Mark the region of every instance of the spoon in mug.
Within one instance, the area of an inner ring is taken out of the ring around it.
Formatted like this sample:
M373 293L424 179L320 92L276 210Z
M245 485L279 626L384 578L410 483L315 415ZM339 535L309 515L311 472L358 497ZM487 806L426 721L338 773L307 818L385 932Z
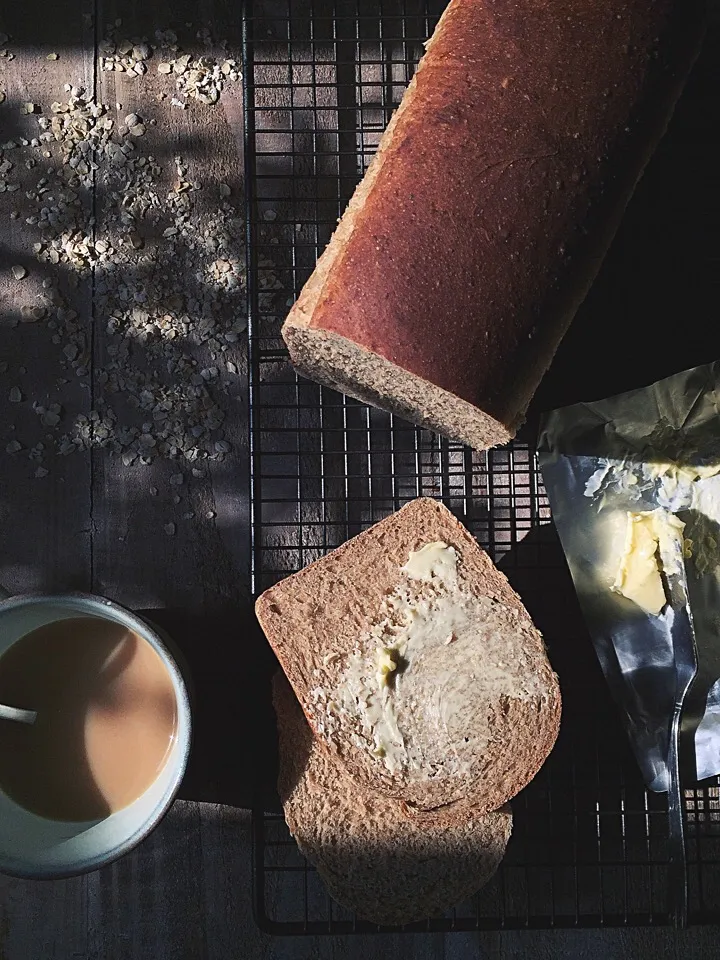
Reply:
M33 724L37 718L37 712L35 711L22 709L0 704L0 719L8 719L29 724ZM12 594L0 583L0 601L8 599Z
M21 722L28 724L33 724L37 718L37 712L35 711L22 709L0 704L0 719L6 719ZM0 601L7 599L11 596L10 592L0 583Z
M36 711L22 709L2 704L0 704L0 719L5 719L12 720L28 724L32 724L36 721L37 715Z

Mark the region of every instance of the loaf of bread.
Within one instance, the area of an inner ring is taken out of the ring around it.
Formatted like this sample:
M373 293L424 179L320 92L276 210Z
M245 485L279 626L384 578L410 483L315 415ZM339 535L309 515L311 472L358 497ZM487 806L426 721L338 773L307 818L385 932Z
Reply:
M452 0L441 18L418 69L334 235L284 324L283 331L294 367L311 378L480 449L512 439L565 330L594 279L636 183L664 129L700 45L704 27L704 0Z
M273 680L273 700L277 716L279 740L279 765L278 788L288 826L303 854L314 864L335 900L365 919L380 924L403 924L437 915L473 894L493 876L504 854L511 830L512 818L509 808L483 815L470 808L460 820L441 811L432 818L412 819L401 802L373 793L357 784L316 740L285 677L279 672Z
M468 803L479 814L497 809L527 784L541 766L556 739L560 716L560 691L541 638L519 598L476 541L440 502L420 498L261 595L256 604L257 617L318 738L343 764L349 775L367 788L404 802L409 810L427 811L455 805L459 822Z

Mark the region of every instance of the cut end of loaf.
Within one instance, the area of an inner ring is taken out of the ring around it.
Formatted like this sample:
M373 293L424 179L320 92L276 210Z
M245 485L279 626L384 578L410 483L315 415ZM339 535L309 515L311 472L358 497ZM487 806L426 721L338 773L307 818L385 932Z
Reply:
M288 347L292 364L299 372L313 380L454 440L460 440L478 451L509 442L514 437L517 423L509 426L470 403L429 382L418 377L377 354L372 354L340 335L310 327L303 320L295 321L291 314L281 330Z

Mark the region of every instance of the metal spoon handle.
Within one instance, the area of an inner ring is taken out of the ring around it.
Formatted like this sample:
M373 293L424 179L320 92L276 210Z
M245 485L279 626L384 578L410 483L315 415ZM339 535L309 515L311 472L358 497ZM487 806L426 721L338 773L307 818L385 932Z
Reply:
M0 719L5 719L17 721L32 725L37 719L37 712L35 711L22 709L2 704L0 704Z

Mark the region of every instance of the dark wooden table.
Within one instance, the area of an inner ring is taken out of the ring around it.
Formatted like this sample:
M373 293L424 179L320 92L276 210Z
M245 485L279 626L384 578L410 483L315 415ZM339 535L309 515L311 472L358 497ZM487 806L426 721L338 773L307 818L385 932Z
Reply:
M6 960L45 958L312 958L384 956L399 958L574 957L715 956L716 930L708 928L681 934L648 930L333 939L273 940L260 934L251 917L249 806L258 726L271 730L263 687L271 660L252 623L248 590L249 559L246 366L242 337L225 356L238 370L223 400L227 411L224 433L233 450L196 477L184 466L182 488L171 483L179 465L158 457L150 465L126 464L100 445L66 456L46 455L41 477L27 451L42 436L32 404L60 402L66 423L95 409L104 392L100 376L110 343L92 274L80 278L73 294L88 332L91 355L84 376L64 370L62 351L46 322L18 323L22 305L30 302L53 267L38 269L26 218L33 213L25 192L39 171L18 166L19 192L0 194L0 584L11 592L79 590L98 592L148 614L171 633L188 660L195 689L196 740L181 797L153 835L118 863L85 877L41 884L0 877L0 956ZM710 183L717 201L717 151L709 149L710 136L718 137L716 72L720 55L715 31L672 130L643 183L586 314L610 312L628 339L598 338L591 393L606 394L603 370L612 371L611 382L636 386L632 357L652 335L654 316L677 315L678 339L652 372L658 375L709 359L708 339L717 344L717 218L709 215ZM215 108L193 103L185 112L156 97L170 87L154 72L158 56L138 81L99 68L99 43L118 18L117 35L133 38L171 27L192 37L205 27L239 59L239 8L225 2L129 4L118 0L59 0L54 4L6 5L0 14L0 31L11 38L0 43L14 58L0 57L0 141L31 134L32 119L21 112L22 103L48 104L66 98L63 83L83 84L101 102L156 119L147 140L161 159L180 155L203 185L229 184L234 203L242 210L242 103L239 83L226 91ZM561 351L539 401L548 406L578 387L574 331ZM704 344L680 333L689 324L707 327ZM29 274L19 287L9 268L26 264ZM202 349L186 344L187 357L203 360ZM622 317L617 317L617 291L625 285ZM21 402L9 401L13 386L21 391ZM200 198L197 217L209 215ZM21 452L4 452L17 439Z

